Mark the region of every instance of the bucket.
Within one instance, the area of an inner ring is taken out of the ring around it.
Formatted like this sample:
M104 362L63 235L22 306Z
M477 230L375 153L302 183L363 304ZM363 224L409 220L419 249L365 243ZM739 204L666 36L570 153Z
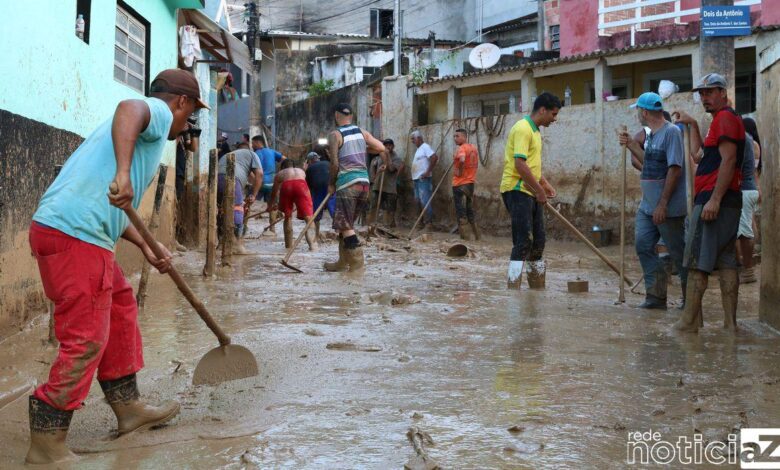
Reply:
M594 227L591 232L591 236L593 244L598 247L605 247L611 245L612 235L612 229L606 229Z
M447 251L447 257L454 257L459 258L468 256L468 248L466 245L457 243L451 246Z

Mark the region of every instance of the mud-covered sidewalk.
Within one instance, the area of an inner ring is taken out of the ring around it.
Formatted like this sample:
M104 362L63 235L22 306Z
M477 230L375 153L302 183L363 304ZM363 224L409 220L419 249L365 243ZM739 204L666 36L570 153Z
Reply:
M705 327L698 335L678 335L669 330L680 311L641 311L630 308L642 298L628 293L628 306L616 305L618 280L590 251L575 243L550 243L547 248L548 272L546 291L506 290L507 238L469 242L472 257L448 259L444 252L456 238L437 232L428 243L373 238L366 250L368 267L363 275L324 273L321 263L335 256L336 246L331 242L310 254L303 243L290 262L306 271L296 275L278 263L284 252L282 240L258 237L256 225L246 245L257 255L234 257L234 265L211 280L202 279L203 253L189 252L174 261L236 344L245 345L259 358L260 376L214 386L191 386L191 374L199 358L218 343L169 280L156 274L141 317L146 367L138 376L142 393L154 399L176 398L183 403L181 415L165 428L113 439L114 419L96 383L84 408L75 415L67 443L83 457L72 468L402 468L406 464L420 464L419 452L444 468L626 468L626 438L628 431L659 431L666 436L689 436L699 431L709 440L721 440L740 427L779 427L780 418L780 337L757 321L758 283L741 287L738 334L724 332L717 281L706 294ZM46 345L46 315L35 326L0 343L0 401L27 385L44 379L56 350ZM26 393L0 410L0 468L21 468L29 440ZM566 282L579 278L590 280L590 294L568 294ZM617 246L606 250L617 261ZM631 265L630 275L637 280L637 265ZM679 298L679 286L670 291Z

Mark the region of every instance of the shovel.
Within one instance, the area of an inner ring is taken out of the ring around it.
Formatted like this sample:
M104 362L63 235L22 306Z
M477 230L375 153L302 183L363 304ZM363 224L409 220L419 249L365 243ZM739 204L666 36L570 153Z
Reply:
M377 204L373 220L373 222L369 228L368 232L371 236L376 234L376 230L378 223L378 217L380 210L384 181L385 171L383 171L380 178L380 183Z
M442 176L433 192L432 193L427 203L424 207L412 228L406 237L410 240L416 228L423 217L426 211L432 202L434 197L438 191L441 185L454 165L455 160L453 160L442 175Z
M259 374L257 362L253 354L245 347L231 344L231 340L222 330L207 310L175 268L172 265L168 273L173 281L201 318L218 338L220 346L211 350L203 356L196 366L193 376L193 385L213 384L255 376ZM123 209L133 225L141 235L156 257L161 259L165 256L156 241L134 209L130 206ZM112 182L110 188L111 194L117 194L118 186Z
M299 235L284 257L280 262L281 264L290 269L299 273L304 273L301 269L291 265L288 262L293 253L317 217L326 205L333 193L328 193L314 213L302 232Z

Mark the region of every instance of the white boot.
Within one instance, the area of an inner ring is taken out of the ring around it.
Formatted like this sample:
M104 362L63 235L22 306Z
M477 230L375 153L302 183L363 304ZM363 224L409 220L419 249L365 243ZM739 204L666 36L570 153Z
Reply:
M510 261L508 271L508 281L507 283L508 289L514 289L518 290L521 289L522 276L524 264L524 261Z

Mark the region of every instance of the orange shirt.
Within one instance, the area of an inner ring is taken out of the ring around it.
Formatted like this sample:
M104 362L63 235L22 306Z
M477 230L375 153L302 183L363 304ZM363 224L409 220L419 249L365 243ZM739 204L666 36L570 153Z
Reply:
M475 183L476 174L479 163L479 159L477 149L471 144L465 143L460 145L454 157L455 163L454 167L461 170L460 171L461 176L453 176L453 180L452 183L453 187L471 183Z

